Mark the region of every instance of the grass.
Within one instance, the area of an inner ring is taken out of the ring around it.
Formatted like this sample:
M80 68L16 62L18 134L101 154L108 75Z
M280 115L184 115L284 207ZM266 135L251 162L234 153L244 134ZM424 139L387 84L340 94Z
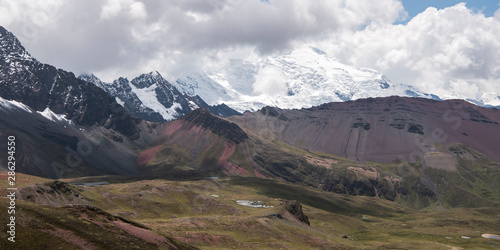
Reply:
M80 217L79 213L71 209L60 207L48 207L20 201L16 202L16 240L15 245L8 242L3 238L0 242L0 248L7 249L15 246L18 249L36 249L45 248L52 249L56 248L65 249L79 249L84 246L89 247L93 246L99 249L158 249L158 246L140 239L128 234L122 230L115 227L103 220L97 223L90 223ZM87 214L92 217L99 218L94 212L88 210ZM6 199L0 199L0 203L2 207L6 207ZM7 223L5 220L6 216L2 216L0 220L2 224ZM53 234L55 230L62 232L62 235ZM77 247L74 242L80 242L80 247ZM99 223L104 223L104 226L100 226Z
M177 242L181 242L205 249L235 248L239 249L262 248L320 249L343 248L369 249L378 248L413 248L440 249L452 247L475 248L490 248L491 240L480 238L481 233L500 233L500 211L499 207L473 208L460 208L444 210L413 210L389 201L372 197L343 195L281 181L255 178L229 177L213 180L169 181L160 179L135 181L131 180L102 186L73 188L87 199L90 204L112 214L143 225L160 235L164 235ZM62 207L50 207L21 202L19 208L25 221L21 223L23 234L18 237L37 238L34 242L22 246L30 248L35 244L46 247L49 241L55 246L71 250L76 247L46 231L52 226L69 231L99 247L114 243L122 233L115 233L97 228L95 224L84 220L76 214ZM303 206L304 213L310 218L311 226L288 219L280 219L266 215L278 213L285 214L280 205L282 199L299 201ZM268 208L254 208L238 205L235 200L258 200L274 207ZM122 248L145 247L144 242L129 239L116 244ZM460 236L472 237L469 241ZM116 178L108 182L120 182Z
M37 183L41 183L51 180L49 179L25 174L17 172L16 173L16 177L15 186L22 186L33 185ZM8 172L6 171L0 171L0 187L8 187Z
M483 233L500 234L500 193L494 183L499 183L498 166L476 152L460 147L452 148L468 157L458 157L458 172L449 172L442 170L422 167L422 163L409 164L413 174L402 177L397 164L361 163L338 157L310 152L293 147L270 145L266 142L249 140L248 144L237 145L235 152L228 160L234 163L248 163L255 159L249 159L248 152L263 158L263 162L270 165L256 167L264 173L280 177L275 179L266 179L251 177L227 177L214 180L204 180L206 176L217 175L216 165L224 146L218 141L201 153L201 157L194 159L188 150L179 148L174 144L163 147L147 166L153 174L133 177L102 176L68 179L63 180L70 183L107 181L110 185L87 187L71 187L75 192L84 197L88 203L109 213L143 225L160 235L205 249L234 248L288 248L295 249L350 248L362 249L385 248L410 248L439 249L455 247L468 248L488 248L496 242L479 237ZM98 246L108 244L116 239L105 232L95 231L95 224L85 220L61 207L50 207L21 202L20 208L28 220L19 224L28 227L23 237L34 237L49 240L59 247L70 249L75 246L46 231L53 226L66 230ZM286 217L281 205L282 199L299 201L311 223L310 227ZM399 196L393 202L375 197L341 194L322 190L339 191L354 194L368 194L375 187L382 190L396 190ZM18 187L22 188L49 181L46 179L18 174ZM422 185L421 178L428 178L437 185L445 210L439 210L437 199L433 192ZM304 155L335 160L329 168L311 165L305 160ZM379 173L378 179L374 180L346 168L355 167L365 170L375 166ZM236 200L257 200L274 207L268 208L254 208L237 205ZM132 248L146 242L129 240L122 248ZM399 179L395 184L384 182L384 176ZM281 213L286 219L279 219L268 215ZM6 178L2 178L0 185L6 187ZM40 240L37 244L45 246L47 242ZM255 166L242 165L251 171ZM460 236L468 236L472 239L464 239Z

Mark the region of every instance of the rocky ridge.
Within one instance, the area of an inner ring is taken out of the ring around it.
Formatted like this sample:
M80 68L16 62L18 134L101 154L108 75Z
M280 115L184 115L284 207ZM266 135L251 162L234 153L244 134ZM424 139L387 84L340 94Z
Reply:
M178 118L197 108L204 107L214 114L224 117L241 114L223 104L210 105L197 95L190 95L186 93L182 93L169 82L162 77L160 73L156 72L152 72L138 76L130 81L126 78L121 77L111 83L107 83L103 82L93 74L84 74L79 76L80 79L93 83L103 89L110 95L115 98L118 103L124 106L127 111L147 121L159 122L168 121Z

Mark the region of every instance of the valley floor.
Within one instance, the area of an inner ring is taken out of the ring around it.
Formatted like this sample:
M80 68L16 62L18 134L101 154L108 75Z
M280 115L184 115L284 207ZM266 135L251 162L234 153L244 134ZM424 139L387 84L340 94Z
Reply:
M342 195L297 185L267 179L234 177L173 181L159 179L153 180L138 180L120 177L102 177L71 179L56 181L20 174L16 205L17 231L16 243L7 242L5 233L0 242L0 248L44 246L69 249L87 248L91 249L118 248L145 248L256 249L372 249L376 248L403 249L484 249L500 247L500 240L483 238L482 234L500 234L500 208L458 208L443 210L433 207L423 210L408 209L394 202L371 197ZM310 226L282 206L288 200L295 200L302 204L303 213L309 218ZM6 183L3 173L0 179L1 205L7 212ZM107 181L103 185L76 185L68 183L91 183ZM263 206L242 206L241 199ZM7 213L2 214L0 221L4 225L8 223Z

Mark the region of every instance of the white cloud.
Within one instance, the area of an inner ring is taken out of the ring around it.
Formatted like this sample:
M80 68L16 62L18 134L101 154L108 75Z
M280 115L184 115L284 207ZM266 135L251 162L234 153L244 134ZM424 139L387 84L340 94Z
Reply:
M253 89L255 93L259 95L264 94L272 97L280 95L285 95L287 90L287 86L284 77L279 69L278 69L273 66L268 66L268 67L261 69L258 73L255 78L255 82L253 84Z
M146 6L141 2L135 2L130 5L130 7L129 14L132 18L142 20L144 20L147 16Z
M99 15L101 20L106 20L118 18L123 14L128 15L129 18L137 20L144 20L147 16L147 12L145 4L143 2L131 0L107 0L102 7Z
M315 40L342 29L358 29L372 22L381 23L391 23L404 13L400 2L396 0L382 0L376 4L369 0L358 1L354 3L338 0L303 1L297 0L275 0L270 3L263 3L257 0L223 0L215 1L193 0L173 0L169 1L153 0L145 2L130 0L118 0L74 2L66 0L52 0L58 5L56 15L50 12L45 24L36 26L30 34L37 39L25 39L22 35L22 23L25 18L18 14L19 10L29 13L46 13L42 7L25 0L20 0L6 6L15 15L1 17L8 20L4 25L18 36L29 51L40 60L76 72L100 72L108 76L118 72L117 76L133 76L141 73L145 65L156 65L156 69L166 75L179 75L178 69L182 72L195 70L203 61L215 54L238 54L253 49L262 54L288 50L298 41ZM225 53L232 50L237 52Z
M14 31L16 36L24 42L36 42L37 34L39 34L41 30L54 23L65 4L66 0L49 0L41 2L39 1L19 0L17 1L2 1L0 8L1 9L0 24L12 31Z
M450 81L450 85L451 91L452 91L457 94L474 98L475 97L479 97L479 88L477 84L468 82L464 80L459 79L457 80L452 80Z
M3 24L8 24L12 22L15 18L15 15L19 13L19 8L15 5L12 4L12 2L7 2L5 3L9 6L0 6L0 13L2 13L2 15L0 15L0 23Z
M409 83L422 90L446 96L454 91L470 98L475 98L479 91L493 91L500 92L500 69L500 20L496 18L486 18L483 14L473 12L462 3L442 10L430 8L416 16L405 25L370 25L365 29L357 31L350 30L340 33L333 34L330 39L322 42L322 48L343 62L359 67L371 67L386 73L393 82L400 83Z
M119 0L107 0L105 4L104 4L100 13L100 18L106 20L104 19L109 19L117 16L122 9L122 2Z
M40 60L74 72L94 72L108 81L120 76L133 77L141 73L157 70L164 75L174 77L187 72L210 66L210 62L226 61L232 58L243 59L271 53L279 53L306 44L320 48L344 63L359 67L368 67L382 71L397 83L410 83L425 91L446 94L453 91L472 96L485 91L500 92L500 9L493 17L487 18L470 10L463 4L441 10L430 8L403 25L393 23L408 16L399 0L359 0L355 1L335 0L304 1L300 0L275 0L265 3L258 0L220 0L216 1L194 0L158 0L140 1L132 0L82 1L54 0L41 3L25 0L7 1L1 8L0 24L18 36L30 53ZM257 85L254 91L264 91L263 86ZM282 83L276 85L277 91L282 91Z

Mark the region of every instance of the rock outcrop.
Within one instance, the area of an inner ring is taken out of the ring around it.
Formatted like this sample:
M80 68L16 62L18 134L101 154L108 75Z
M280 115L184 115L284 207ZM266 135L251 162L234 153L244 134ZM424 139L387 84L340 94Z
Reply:
M308 225L310 225L310 223L308 219L308 216L305 215L302 209L302 205L298 202L295 200L290 201L286 200L288 201L283 201L282 205L286 211L287 211L294 216L300 221L305 223Z
M248 135L236 124L223 119L218 117L211 114L208 109L204 108L200 108L191 112L185 116L180 119L193 123L211 131L218 136L222 136L235 143L238 144L249 138Z

